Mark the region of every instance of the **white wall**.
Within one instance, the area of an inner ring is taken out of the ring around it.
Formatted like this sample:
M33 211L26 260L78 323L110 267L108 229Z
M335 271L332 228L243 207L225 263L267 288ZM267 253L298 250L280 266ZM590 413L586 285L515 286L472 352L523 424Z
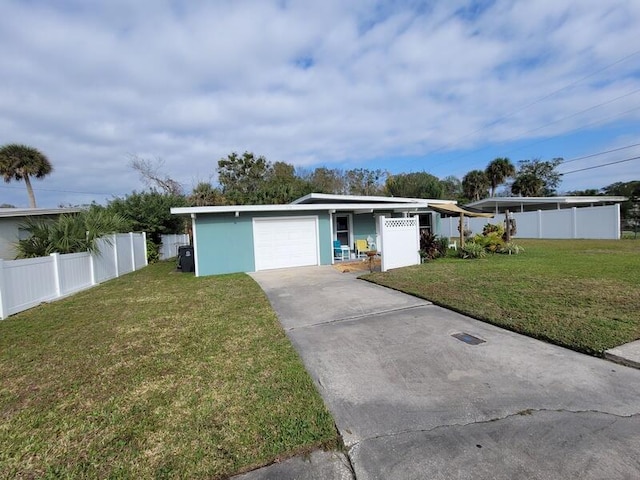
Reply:
M114 234L97 241L98 252L94 254L89 253L59 254L55 253L47 257L17 260L0 260L0 319L27 309L43 302L47 302L85 289L109 279L146 266L146 235L142 233Z
M567 239L620 239L620 204L613 205L553 210L541 210L530 212L513 213L517 226L517 232L514 238ZM492 218L465 218L465 224L472 230L473 234L481 233L483 228L487 223L502 224L505 218L504 214L499 214ZM453 238L459 237L458 227L459 217L449 217L440 219L438 235Z
M171 234L167 235L162 235L161 238L162 243L159 252L159 260L166 260L170 258L176 257L178 253L178 247L181 246L190 244L189 235L185 234Z
M387 218L382 215L379 219L379 227L381 247L381 268L383 272L389 269L419 264L420 260L419 249L419 221L417 217L394 218Z
M14 244L18 241L19 227L20 224L24 223L24 218L7 217L3 218L0 218L0 258L8 260L12 260L16 257L17 253L15 250Z

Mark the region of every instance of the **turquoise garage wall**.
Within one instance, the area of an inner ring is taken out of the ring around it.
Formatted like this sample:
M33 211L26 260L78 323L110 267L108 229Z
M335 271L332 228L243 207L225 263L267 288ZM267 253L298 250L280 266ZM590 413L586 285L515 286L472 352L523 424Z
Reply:
M194 234L197 245L196 259L199 276L241 272L255 272L255 266L253 240L253 218L275 217L318 216L318 225L320 260L321 265L329 265L332 261L332 244L329 214L325 211L306 211L297 213L281 212L240 213L237 218L233 213L215 214L200 214L196 215Z

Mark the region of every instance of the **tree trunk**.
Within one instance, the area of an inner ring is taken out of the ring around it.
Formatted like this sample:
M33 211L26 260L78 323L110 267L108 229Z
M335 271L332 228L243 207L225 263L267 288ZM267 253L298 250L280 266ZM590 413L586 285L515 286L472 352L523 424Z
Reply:
M36 202L33 190L31 184L29 176L26 174L24 174L23 179L24 179L28 194L30 203L30 208L36 208Z

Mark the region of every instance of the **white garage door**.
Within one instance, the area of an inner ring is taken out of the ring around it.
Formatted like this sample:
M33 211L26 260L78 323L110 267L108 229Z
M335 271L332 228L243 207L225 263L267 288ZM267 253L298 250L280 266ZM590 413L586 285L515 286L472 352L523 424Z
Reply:
M313 265L318 265L318 248L317 217L282 217L276 218L253 219L255 266L256 271L271 269Z

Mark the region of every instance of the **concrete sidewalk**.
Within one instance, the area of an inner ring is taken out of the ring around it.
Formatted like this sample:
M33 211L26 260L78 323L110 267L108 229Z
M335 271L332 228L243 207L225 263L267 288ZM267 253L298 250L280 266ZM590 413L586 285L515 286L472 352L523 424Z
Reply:
M358 280L353 274L341 274L330 268L314 267L256 273L252 275L262 286L332 413L348 450L348 458L358 479L469 478L479 479L640 478L640 371L531 339L460 315L406 295ZM278 478L347 478L344 470L329 476L314 476L312 461L305 474L280 472ZM270 478L265 470L252 472L252 479Z
M631 342L609 350L605 351L605 358L618 363L640 369L640 340Z

